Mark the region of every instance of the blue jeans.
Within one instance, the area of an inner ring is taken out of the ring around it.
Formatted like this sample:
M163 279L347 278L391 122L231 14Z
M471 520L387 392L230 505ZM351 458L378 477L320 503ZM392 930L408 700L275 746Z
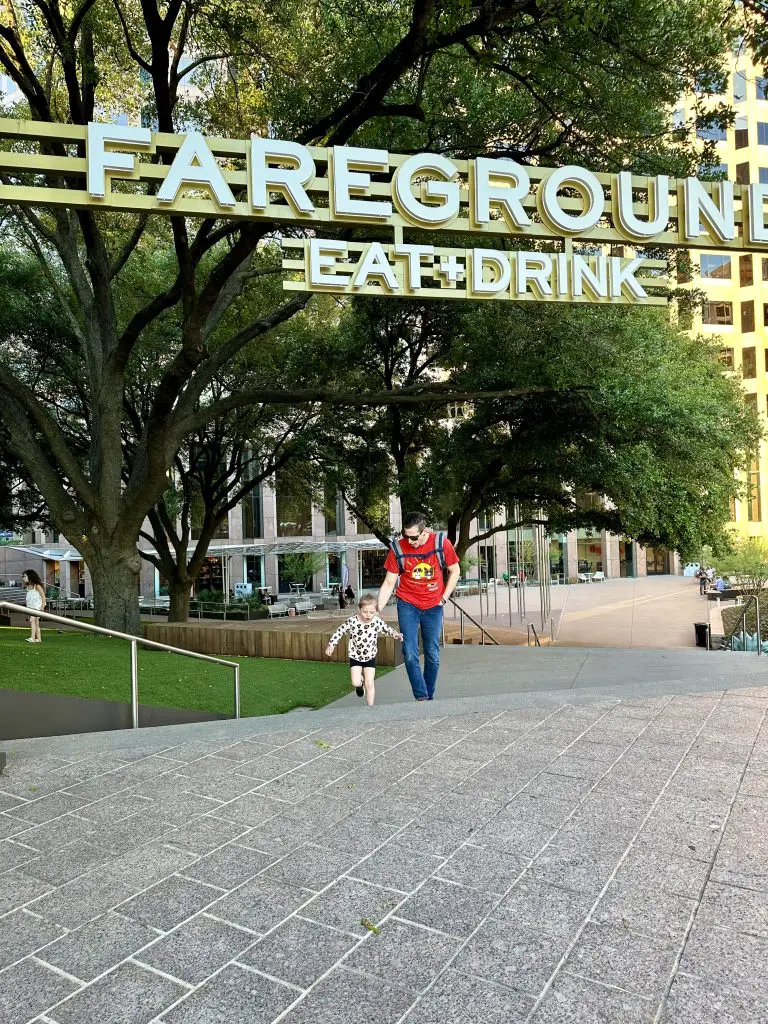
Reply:
M439 667L439 649L443 615L442 604L423 610L401 599L397 599L397 607L399 627L403 635L403 652L406 669L414 697L418 699L433 699ZM419 653L419 630L420 628L424 657L424 668L422 672Z

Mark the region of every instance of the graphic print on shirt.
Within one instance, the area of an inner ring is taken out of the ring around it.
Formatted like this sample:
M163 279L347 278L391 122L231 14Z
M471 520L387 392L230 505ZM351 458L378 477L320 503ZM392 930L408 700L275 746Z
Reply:
M416 580L430 580L434 579L435 571L432 565L428 562L424 561L419 561L412 567L411 574L412 578Z

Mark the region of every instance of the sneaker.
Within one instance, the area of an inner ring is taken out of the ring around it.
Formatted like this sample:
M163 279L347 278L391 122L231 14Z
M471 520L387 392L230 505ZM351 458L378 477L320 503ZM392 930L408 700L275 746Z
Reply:
M24 639L26 639L26 642L32 643L36 642L34 638L30 637L28 637Z
M364 694L364 687L362 686L357 686L359 687L355 687L355 691L358 697L362 697Z

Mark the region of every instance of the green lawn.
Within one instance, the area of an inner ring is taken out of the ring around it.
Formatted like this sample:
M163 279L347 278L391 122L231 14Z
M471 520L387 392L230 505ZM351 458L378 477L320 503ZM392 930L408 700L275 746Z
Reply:
M41 645L24 642L29 633L27 629L0 627L0 687L119 701L130 701L129 645L121 640L43 629ZM241 712L244 717L284 713L298 706L321 707L350 691L349 670L345 664L240 657L241 672ZM139 647L139 703L233 714L233 672L229 668L170 653Z

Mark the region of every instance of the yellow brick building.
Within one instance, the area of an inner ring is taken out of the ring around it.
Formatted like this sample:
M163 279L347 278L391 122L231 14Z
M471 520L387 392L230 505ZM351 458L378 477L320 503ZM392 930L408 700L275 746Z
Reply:
M695 333L720 336L723 363L727 368L742 373L746 401L753 405L765 420L768 415L768 256L699 252L692 255L700 271L692 283L708 295L702 311L694 316L693 329ZM703 101L714 105L726 102L735 110L735 123L727 129L701 128L698 133L700 138L714 140L720 163L716 170L729 179L744 184L751 182L768 183L768 80L762 66L755 65L747 52L733 55L725 93ZM750 474L751 498L734 502L732 528L741 536L768 536L768 446L764 441ZM692 98L683 103L675 115L680 123L694 115Z

